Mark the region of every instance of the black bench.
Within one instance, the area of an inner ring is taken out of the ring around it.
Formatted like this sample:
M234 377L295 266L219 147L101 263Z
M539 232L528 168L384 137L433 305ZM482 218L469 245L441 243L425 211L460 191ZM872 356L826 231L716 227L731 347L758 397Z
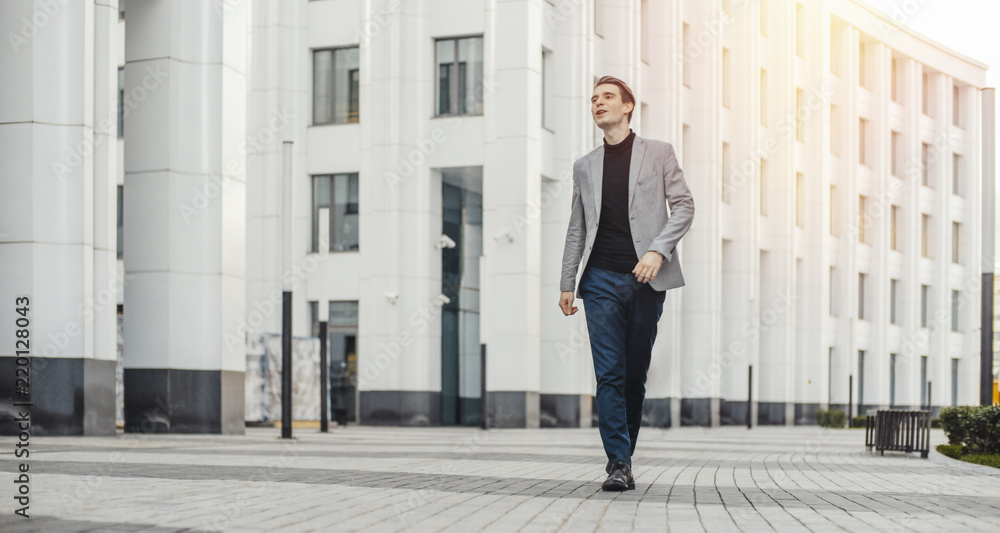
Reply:
M885 450L894 451L902 451L908 453L919 451L922 458L927 458L929 454L929 441L931 412L922 410L877 410L875 415L868 414L866 418L866 446L870 452L873 447L883 455Z

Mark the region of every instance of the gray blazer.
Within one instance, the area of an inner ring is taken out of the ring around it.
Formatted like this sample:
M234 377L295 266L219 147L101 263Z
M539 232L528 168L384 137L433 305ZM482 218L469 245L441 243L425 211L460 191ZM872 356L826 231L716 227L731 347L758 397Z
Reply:
M637 257L641 258L647 251L657 251L665 257L656 277L647 282L657 291L681 287L685 284L675 247L691 226L694 214L694 202L671 144L655 140L647 140L636 135L633 141L628 187L630 226ZM578 271L582 272L585 268L596 237L602 204L604 146L602 141L601 146L574 162L572 208L564 248L560 286L561 291L576 291L576 297L581 298L577 282ZM667 202L671 212L667 213Z

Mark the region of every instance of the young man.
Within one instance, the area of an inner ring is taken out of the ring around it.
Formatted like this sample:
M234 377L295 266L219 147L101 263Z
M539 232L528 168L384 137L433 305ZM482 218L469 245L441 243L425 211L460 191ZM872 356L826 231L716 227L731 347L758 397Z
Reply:
M639 137L628 127L636 101L626 83L607 75L596 83L591 101L591 112L597 126L604 131L603 144L574 163L572 206L563 255L559 304L565 315L575 314L574 287L581 259L585 267L575 294L584 301L597 383L596 401L599 419L599 429L608 459L603 490L635 489L630 464L642 418L646 378L666 291L685 285L675 247L693 223L694 203L671 144Z

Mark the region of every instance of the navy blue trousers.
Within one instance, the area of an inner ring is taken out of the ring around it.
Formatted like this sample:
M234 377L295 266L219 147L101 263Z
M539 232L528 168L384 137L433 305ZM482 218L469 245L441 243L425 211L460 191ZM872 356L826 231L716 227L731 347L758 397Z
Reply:
M597 383L596 396L600 433L610 466L614 461L621 460L630 465L640 427L645 396L645 382L666 292L653 289L648 283L640 283L632 273L619 273L594 267L586 267L579 286L587 322Z

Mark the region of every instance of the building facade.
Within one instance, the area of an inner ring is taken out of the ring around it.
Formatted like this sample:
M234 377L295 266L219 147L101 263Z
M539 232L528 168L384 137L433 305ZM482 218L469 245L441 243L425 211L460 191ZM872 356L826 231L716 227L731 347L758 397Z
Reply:
M32 198L33 226L11 217L2 225L27 234L2 238L5 297L31 291L49 308L72 310L107 284L122 305L126 431L242 431L242 355L248 334L281 331L281 281L293 282L293 334L316 335L323 310L328 314L333 403L361 424L420 425L479 424L485 401L492 427L591 426L594 375L584 315L563 316L558 304L561 256L570 209L572 163L602 142L588 111L594 80L608 73L629 82L638 100L631 126L639 135L673 143L699 210L678 250L687 286L668 292L647 382L645 423L660 426L813 423L819 408L932 407L976 403L978 396L981 143L980 97L987 66L914 33L860 1L441 0L185 1L126 1L116 23L114 4L65 7L48 19L72 32L36 32L32 54L2 50L0 60L27 78L57 75L44 65L69 53L84 71L59 85L77 103L48 118L50 95L23 81L9 85L0 131L17 141L3 145L4 161L32 180L0 176L3 197ZM71 344L36 355L97 371L99 386L80 376L84 405L67 396L48 400L52 412L100 412L94 431L105 431L114 316L110 305L94 315ZM75 188L44 189L53 172L43 165L53 140L38 136L64 123L62 135L85 136L114 115L114 65L119 65L124 137L84 156ZM282 141L293 143L293 269L281 272ZM67 234L57 297L45 254L61 250L39 231L57 222L84 232ZM75 317L45 316L39 307L33 335L48 340ZM111 222L115 179L121 187L118 270L114 270ZM2 6L2 20L32 20L36 9L30 1ZM43 216L55 193L66 199L58 218Z

